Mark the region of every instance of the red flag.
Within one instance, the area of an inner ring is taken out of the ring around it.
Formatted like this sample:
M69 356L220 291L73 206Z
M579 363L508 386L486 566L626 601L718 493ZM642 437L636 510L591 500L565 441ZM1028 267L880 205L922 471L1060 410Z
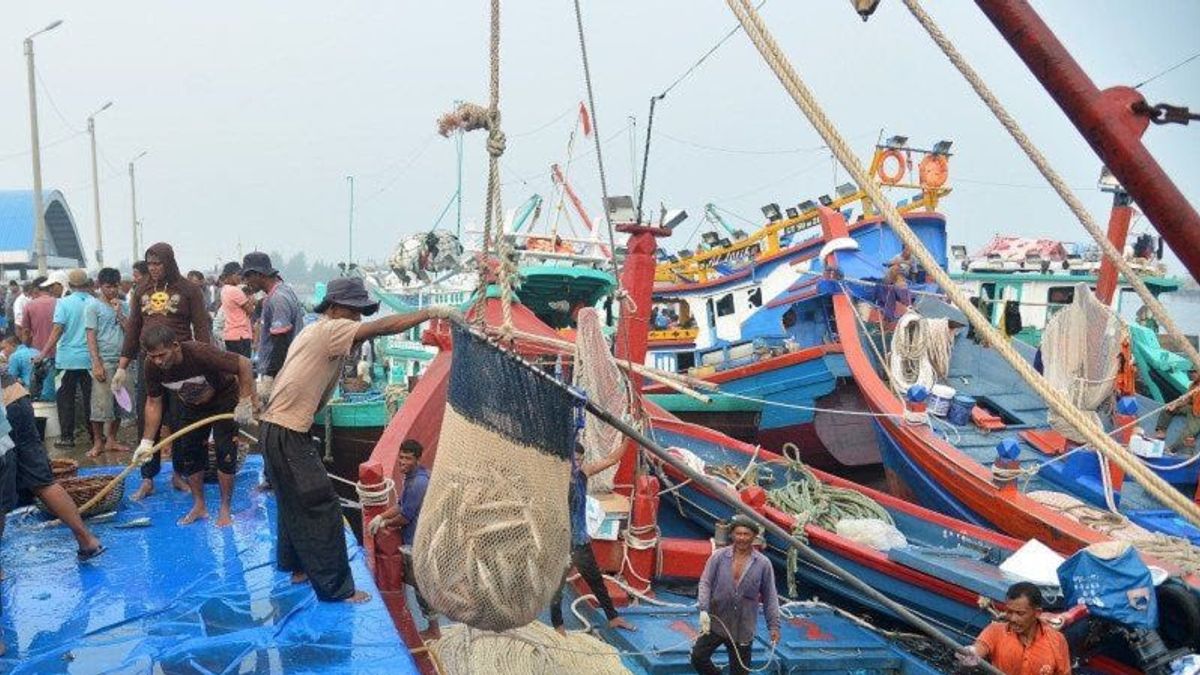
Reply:
M584 103L581 101L579 105L579 113L580 121L582 125L582 129L585 136L590 136L592 129L590 117L587 109Z

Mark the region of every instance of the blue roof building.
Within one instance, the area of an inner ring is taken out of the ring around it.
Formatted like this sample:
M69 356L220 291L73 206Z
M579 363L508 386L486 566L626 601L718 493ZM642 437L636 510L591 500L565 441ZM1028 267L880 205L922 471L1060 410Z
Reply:
M0 269L18 271L37 270L33 190L0 190ZM81 240L72 215L62 193L56 190L46 190L43 197L44 215L46 230L45 246L48 268L84 267L85 257Z

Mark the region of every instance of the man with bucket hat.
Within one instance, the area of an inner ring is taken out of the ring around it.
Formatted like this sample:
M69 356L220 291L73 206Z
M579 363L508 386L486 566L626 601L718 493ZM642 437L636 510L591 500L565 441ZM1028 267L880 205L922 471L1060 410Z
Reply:
M324 300L313 309L322 316L295 337L275 381L274 391L261 418L259 445L266 463L266 472L278 499L277 540L277 566L291 573L294 583L310 582L320 600L362 602L370 597L363 591L356 591L348 561L342 530L341 505L322 461L322 454L308 434L315 412L326 403L335 386L345 360L361 342L381 336L402 333L430 319L447 317L453 312L447 308L433 307L363 323L360 318L374 314L380 304L369 296L360 278L339 278L329 282Z
M279 372L287 355L289 347L303 326L304 311L295 292L280 276L266 253L254 251L244 255L241 273L243 281L254 291L260 291L266 294L262 302L257 368L260 378L258 394L265 399L270 399L275 377Z

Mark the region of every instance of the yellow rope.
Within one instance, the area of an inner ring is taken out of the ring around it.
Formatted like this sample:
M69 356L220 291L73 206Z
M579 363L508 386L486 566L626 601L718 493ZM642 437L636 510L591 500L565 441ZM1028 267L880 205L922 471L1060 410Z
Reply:
M1040 151L973 68L917 0L903 0L904 4L992 112L1062 199L1110 260L1114 263L1167 333L1179 340L1188 358L1200 370L1200 354L1184 336L1164 307L1149 290L1143 281L1098 226L1075 194Z
M1157 499L1200 527L1200 507L1173 488L1141 463L1139 459L1108 437L1098 425L1089 420L1036 372L973 305L932 257L892 203L870 177L781 51L749 0L726 0L729 6L760 53L796 103L817 130L841 163L867 193L897 236L958 309L962 311L970 323L1047 403L1049 407L1078 430L1088 443L1116 463Z

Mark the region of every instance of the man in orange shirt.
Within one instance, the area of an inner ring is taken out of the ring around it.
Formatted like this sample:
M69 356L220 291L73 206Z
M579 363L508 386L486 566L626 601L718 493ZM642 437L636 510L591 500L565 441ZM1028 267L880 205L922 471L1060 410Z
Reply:
M974 645L967 647L960 659L965 665L977 665L980 660L985 660L1007 675L1065 675L1071 672L1069 649L1065 637L1056 630L1040 621L1043 598L1037 586L1028 582L1019 582L1010 586L1006 594L1006 612L1004 621L992 623L982 631Z

